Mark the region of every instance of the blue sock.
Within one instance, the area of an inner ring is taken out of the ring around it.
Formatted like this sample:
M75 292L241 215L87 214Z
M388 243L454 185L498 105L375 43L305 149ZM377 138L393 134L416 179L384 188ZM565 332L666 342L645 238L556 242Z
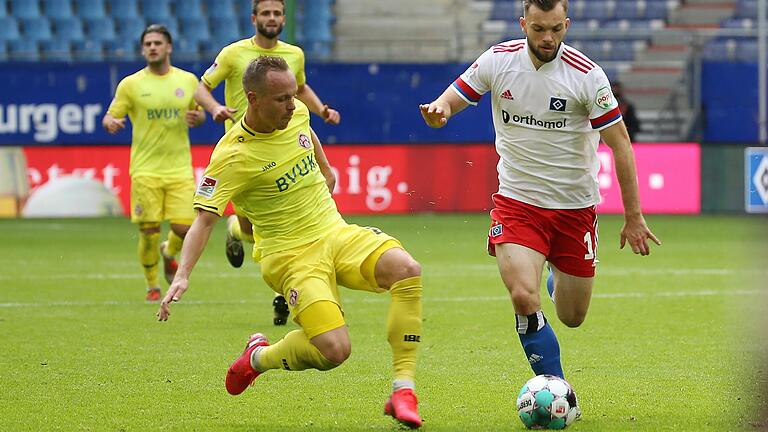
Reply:
M554 332L544 316L542 310L530 315L516 315L517 331L524 350L532 369L536 375L547 374L553 375L564 378L560 358L560 349L558 341Z
M549 270L548 276L546 282L546 287L550 297L553 302L554 302L554 289L555 291L554 282L554 274L550 267Z

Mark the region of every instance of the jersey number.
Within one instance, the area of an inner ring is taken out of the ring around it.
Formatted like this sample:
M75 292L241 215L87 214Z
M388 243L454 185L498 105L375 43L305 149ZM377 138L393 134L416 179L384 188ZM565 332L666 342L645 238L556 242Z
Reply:
M592 239L592 235L590 232L586 232L584 237L584 241L587 247L587 254L584 255L584 259L587 260L594 260L595 258L595 248Z

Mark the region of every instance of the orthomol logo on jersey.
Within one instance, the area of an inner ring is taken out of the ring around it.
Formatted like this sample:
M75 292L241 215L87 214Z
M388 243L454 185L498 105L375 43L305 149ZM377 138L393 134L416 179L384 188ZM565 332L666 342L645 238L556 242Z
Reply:
M511 114L504 110L502 110L502 119L505 124L511 123L522 124L532 126L536 126L548 129L561 129L565 127L567 123L566 118L556 121L545 121L536 119L533 115L521 116L517 114Z

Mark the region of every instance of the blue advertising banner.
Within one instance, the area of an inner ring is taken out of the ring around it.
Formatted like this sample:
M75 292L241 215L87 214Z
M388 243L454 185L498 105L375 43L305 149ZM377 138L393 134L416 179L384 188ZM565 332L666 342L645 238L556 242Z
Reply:
M745 181L746 189L745 193L746 201L746 211L750 213L768 213L768 148L749 147L745 149Z
M478 108L469 108L442 129L431 129L425 126L418 109L418 104L430 102L440 95L468 65L464 64L437 64L425 65L403 64L321 64L306 66L307 81L324 102L340 111L343 120L339 126L325 125L318 116L312 116L312 125L323 143L384 143L493 142L494 135L489 107L491 97L485 97ZM130 144L130 127L114 136L106 133L101 126L101 120L108 107L118 83L122 78L144 67L142 63L0 63L0 82L5 83L0 99L0 145L61 145ZM191 142L201 144L215 144L223 133L223 126L212 121L209 116L204 126L190 130ZM211 65L207 63L175 63L174 65L200 76ZM223 103L223 83L215 89L214 96Z

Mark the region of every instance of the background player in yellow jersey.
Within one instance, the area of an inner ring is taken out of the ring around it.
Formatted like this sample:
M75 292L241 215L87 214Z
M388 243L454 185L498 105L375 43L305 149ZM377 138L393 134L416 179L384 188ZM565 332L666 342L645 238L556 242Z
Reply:
M171 66L172 38L168 30L163 25L151 25L145 29L140 38L141 52L147 63L147 67L125 78L118 84L115 96L102 122L103 127L113 135L126 127L124 116L128 115L133 125L130 164L131 188L131 221L139 224L139 260L143 267L148 289L146 300L157 301L161 297L158 279L158 265L160 254L164 259L164 271L168 284L172 281L177 265L174 257L181 248L183 240L195 215L191 204L195 186L192 168L188 128L201 125L205 120L205 114L194 101L193 95L198 83L195 75ZM163 220L170 220L171 229L166 240L159 247L160 225Z
M252 12L251 19L256 31L253 37L238 41L222 49L216 58L214 64L204 73L195 96L198 103L210 113L215 121L225 122L225 130L229 130L232 126L243 114L247 107L247 101L242 89L243 72L252 59L262 55L278 56L284 58L295 76L298 86L297 98L308 106L309 110L321 116L327 123L336 124L340 123L340 116L338 112L324 104L306 82L304 66L304 54L301 48L279 40L285 21L285 6L283 0L252 0ZM241 267L245 255L242 242L254 243L258 239L253 237L252 228L244 216L237 217L231 216L227 224L226 254L230 263L235 267ZM280 325L287 323L288 309L284 298L278 294L273 302L275 312L274 323ZM221 81L225 82L225 105L221 105L211 94L211 90L219 85ZM236 208L236 214L241 215L241 211Z
M242 355L230 366L226 379L226 390L233 395L241 394L259 374L271 369L300 370L308 369L329 370L343 363L351 353L349 333L345 322L337 284L353 289L379 293L389 290L391 301L386 325L393 356L394 381L392 394L385 406L385 412L411 428L421 426L414 389L417 348L421 337L421 268L396 239L376 229L347 224L340 215L322 174L315 148L320 148L317 137L310 127L308 107L295 99L297 84L285 61L280 57L263 56L251 62L244 73L243 84L248 101L247 114L218 142L195 196L194 205L198 213L184 244L179 270L160 306L158 319L168 320L171 302L179 300L188 288L188 279L207 242L214 225L230 200L247 216L261 240L257 248L262 255L262 277L272 289L286 296L295 321L301 328L290 332L272 346L260 332L251 336Z

